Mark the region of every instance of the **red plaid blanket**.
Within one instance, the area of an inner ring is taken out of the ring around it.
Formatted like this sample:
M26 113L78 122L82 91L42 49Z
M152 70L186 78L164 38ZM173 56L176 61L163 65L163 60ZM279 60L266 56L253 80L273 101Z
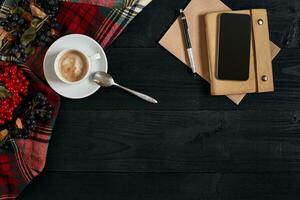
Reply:
M11 149L7 150L0 150L0 200L15 199L18 195L32 179L41 173L45 165L48 146L55 120L59 110L60 102L60 97L56 94L40 80L35 75L43 77L42 64L45 53L47 49L39 49L35 54L28 59L23 68L31 81L32 88L37 91L43 92L48 98L54 109L53 115L51 121L47 124L39 124L34 134L29 139L20 139L10 142ZM64 0L61 5L57 18L62 26L60 31L61 35L72 33L79 33L89 35L99 42L104 49L111 44L138 13L142 11L145 6L151 2L151 0L74 0L69 1Z

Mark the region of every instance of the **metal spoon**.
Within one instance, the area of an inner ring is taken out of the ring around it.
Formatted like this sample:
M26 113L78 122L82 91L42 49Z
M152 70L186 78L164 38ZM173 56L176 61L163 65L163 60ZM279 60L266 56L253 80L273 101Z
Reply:
M101 86L105 87L116 86L130 93L135 95L140 98L151 103L158 103L158 101L153 98L149 96L136 91L130 89L120 85L116 83L115 82L112 76L107 73L103 72L97 72L92 75L92 80Z

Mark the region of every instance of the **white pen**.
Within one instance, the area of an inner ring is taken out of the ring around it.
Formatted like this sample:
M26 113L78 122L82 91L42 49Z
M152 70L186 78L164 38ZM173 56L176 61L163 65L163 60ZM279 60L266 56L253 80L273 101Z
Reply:
M188 55L189 61L190 66L194 74L195 73L196 73L195 63L194 59L192 46L190 40L188 28L188 25L186 17L182 9L180 9L180 19L182 23L183 27L183 31L184 35L185 43Z

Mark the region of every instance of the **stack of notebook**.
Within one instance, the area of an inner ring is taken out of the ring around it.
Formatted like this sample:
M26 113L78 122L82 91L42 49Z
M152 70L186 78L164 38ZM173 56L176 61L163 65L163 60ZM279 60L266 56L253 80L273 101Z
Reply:
M274 91L273 81L272 68L271 60L279 53L280 49L276 45L269 41L268 27L267 20L268 22L266 11L261 9L241 11L235 11L232 13L245 13L250 15L253 21L252 32L252 40L250 60L249 77L247 81L240 82L234 81L223 81L218 79L214 76L216 67L217 29L218 20L217 19L218 14L226 12L233 12L224 4L218 0L192 0L184 11L187 17L189 25L189 31L193 48L194 56L196 67L196 72L206 80L211 83L211 95L227 95L234 103L239 104L246 94L246 93ZM162 46L188 66L189 62L185 48L184 37L181 29L180 20L177 19L159 42ZM266 23L257 29L254 23L259 19L261 19ZM268 77L268 81L264 81L262 77ZM270 51L265 51L266 49L270 49Z

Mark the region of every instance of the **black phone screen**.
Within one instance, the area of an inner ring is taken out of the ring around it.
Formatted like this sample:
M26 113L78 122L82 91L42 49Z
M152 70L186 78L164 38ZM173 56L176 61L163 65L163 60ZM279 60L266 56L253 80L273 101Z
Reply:
M217 72L218 79L227 80L233 80L244 81L249 79L250 47L251 49L251 20L250 15L244 14L227 14L225 13L220 15L219 22L219 40Z

